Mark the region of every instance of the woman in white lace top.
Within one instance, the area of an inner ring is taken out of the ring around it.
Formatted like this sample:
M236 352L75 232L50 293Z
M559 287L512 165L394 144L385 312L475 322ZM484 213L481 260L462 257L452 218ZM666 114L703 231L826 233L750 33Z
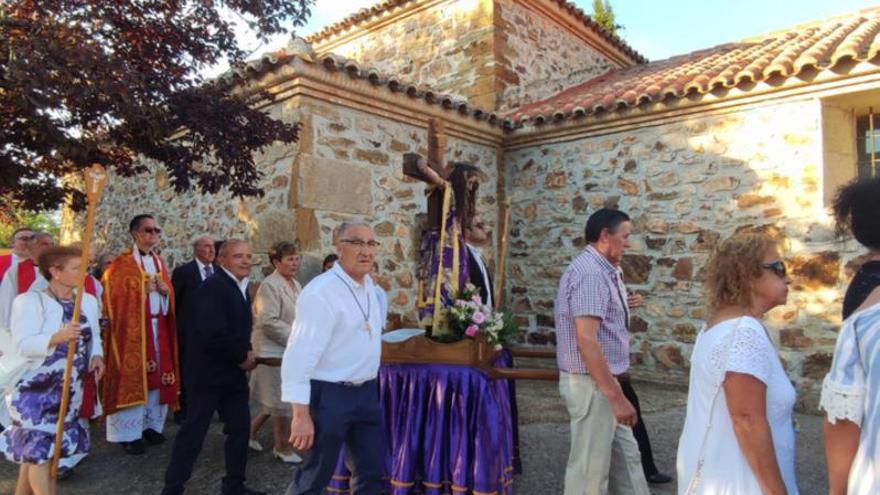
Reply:
M839 334L831 367L823 383L820 406L826 413L825 430L826 457L828 462L830 495L864 495L880 493L880 404L878 398L880 391L880 288L875 288L857 311L846 319Z
M796 495L798 491L795 476L795 437L792 415L796 394L761 319L766 312L786 301L789 281L775 242L767 236L756 234L738 234L720 244L707 268L706 288L711 314L709 320L697 337L692 353L686 420L678 448L677 463L679 494L730 495Z

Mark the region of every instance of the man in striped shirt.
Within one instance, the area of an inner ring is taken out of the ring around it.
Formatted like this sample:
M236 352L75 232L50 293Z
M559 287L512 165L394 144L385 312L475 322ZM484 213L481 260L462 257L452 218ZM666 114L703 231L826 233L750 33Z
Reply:
M648 495L649 491L640 461L639 450L631 429L638 419L633 405L625 396L617 379L630 368L627 293L617 268L629 243L632 226L627 215L619 210L601 209L589 217L585 229L586 249L573 260L562 276L554 309L557 337L557 360L560 371L560 392L566 403L570 416L571 444L565 479L565 495L623 494Z

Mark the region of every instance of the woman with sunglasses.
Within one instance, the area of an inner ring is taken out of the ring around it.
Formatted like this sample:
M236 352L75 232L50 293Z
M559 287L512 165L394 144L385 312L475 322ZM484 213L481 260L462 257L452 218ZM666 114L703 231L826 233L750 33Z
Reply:
M795 436L792 415L796 394L761 319L770 309L786 303L789 281L776 242L768 236L759 234L737 234L721 243L708 264L705 286L711 315L698 335L692 353L686 420L678 448L677 468L680 494L747 495L796 495L798 491L795 476Z
M880 202L880 177L875 179L856 181L842 188L835 199L834 210L841 231L850 231L857 241L868 249L867 259L858 271L849 286L844 299L843 312L845 319L836 344L832 365L823 382L819 408L825 411L824 432L826 456L829 474L829 491L830 495L880 493L880 425L880 408L877 401L880 396L880 303Z

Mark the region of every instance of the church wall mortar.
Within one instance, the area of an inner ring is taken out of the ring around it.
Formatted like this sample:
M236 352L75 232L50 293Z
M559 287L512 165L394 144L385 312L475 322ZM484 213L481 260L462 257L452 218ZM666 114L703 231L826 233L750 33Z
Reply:
M716 243L743 229L765 231L781 239L782 255L794 277L787 304L770 312L765 321L779 348L784 366L799 389L801 405L809 410L815 405L821 380L830 362L839 326L842 295L861 252L855 244L834 239L832 222L823 207L821 127L821 105L817 99L804 99L722 114L698 116L665 124L553 144L533 146L505 151L506 189L513 204L506 295L520 322L529 327L523 342L540 345L555 344L553 305L560 276L573 257L584 247L583 228L589 214L606 204L617 205L634 219L633 245L623 263L628 289L645 295L645 306L634 310L631 322L633 371L646 378L687 382L688 360L697 331L707 315L702 294L703 269Z

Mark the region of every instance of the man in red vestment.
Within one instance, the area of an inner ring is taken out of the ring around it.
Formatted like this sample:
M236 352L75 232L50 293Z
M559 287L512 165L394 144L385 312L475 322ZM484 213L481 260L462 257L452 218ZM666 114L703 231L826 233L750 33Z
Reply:
M126 453L137 455L145 453L145 444L158 444L166 441L162 433L169 407L177 410L180 386L173 292L171 280L164 263L154 250L160 239L161 229L152 215L136 215L129 224L129 231L134 241L133 246L116 257L103 276L103 310L108 322L104 341L107 370L101 384L102 405L107 416L107 441L121 444Z
M30 251L35 238L35 233L30 227L20 227L13 232L10 244L12 252L6 254L0 255L0 281L11 267L16 265L20 260L30 257Z
M32 288L41 289L48 284L39 272L36 262L40 254L46 249L55 245L53 237L48 232L41 232L33 236L33 240L29 242L29 248L27 252L21 251L23 256L18 259L14 266L10 265L0 281L0 328L9 329L13 299L18 295L28 291Z

